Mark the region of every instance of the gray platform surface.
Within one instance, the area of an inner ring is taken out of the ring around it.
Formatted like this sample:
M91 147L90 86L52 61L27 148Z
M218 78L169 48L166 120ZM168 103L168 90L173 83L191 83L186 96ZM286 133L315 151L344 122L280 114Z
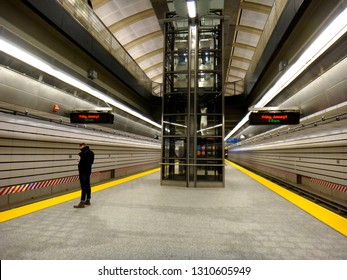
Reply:
M107 259L111 260L122 259L154 260L161 259L221 259L254 260L265 259L269 260L310 259L347 259L347 238L321 222L231 166L226 165L226 188L202 189L160 186L159 172L92 194L92 205L84 209L75 209L71 206L79 200L67 202L0 224L0 259Z

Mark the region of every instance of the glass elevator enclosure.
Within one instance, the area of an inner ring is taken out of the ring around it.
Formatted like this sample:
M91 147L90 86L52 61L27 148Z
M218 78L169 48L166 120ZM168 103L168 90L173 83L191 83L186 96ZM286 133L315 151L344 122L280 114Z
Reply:
M202 18L192 19L177 18L174 14L168 14L165 23L164 82L162 103L163 101L162 123L163 127L162 144L162 154L161 185L167 185L193 187L224 187L224 109L222 53L223 40L222 19L221 11L213 11L213 15Z

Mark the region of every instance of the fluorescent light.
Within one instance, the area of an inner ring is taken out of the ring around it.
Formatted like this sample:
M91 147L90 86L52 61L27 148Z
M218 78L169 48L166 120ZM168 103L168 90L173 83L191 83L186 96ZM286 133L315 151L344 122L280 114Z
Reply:
M268 103L279 93L291 82L297 77L313 62L326 50L344 34L347 30L347 23L345 19L347 16L347 9L345 9L340 15L336 17L334 21L323 31L305 51L300 57L284 74L268 92L264 96L254 107L263 107Z
M45 62L41 60L12 44L0 38L0 51L2 51L13 57L18 59L44 72L57 78L62 81L67 83L100 99L107 103L112 105L117 108L122 110L159 128L162 126L137 112L126 106L120 103L108 96L71 76L65 73L60 70L53 67Z
M100 111L112 111L112 108L108 107L97 107L93 110Z
M191 18L195 18L196 16L196 5L195 1L187 1L188 16Z
M220 127L224 124L219 124L214 126L213 126L202 129L197 131L197 133L212 129L219 127Z
M229 138L236 132L245 124L246 124L249 118L250 112L248 112L244 118L235 126L233 130L228 133L228 135L224 138L224 142L225 141Z
M180 124L166 121L164 121L162 122L168 124L181 127L186 128L188 127L185 125Z
M311 64L325 51L335 43L340 37L346 33L347 29L347 21L345 20L347 16L347 8L337 16L333 21L314 41L305 51L300 57L283 75L267 93L263 97L258 103L252 107L261 107L265 106L308 67ZM224 142L225 141L241 128L248 120L250 113L248 113L228 135L224 138Z

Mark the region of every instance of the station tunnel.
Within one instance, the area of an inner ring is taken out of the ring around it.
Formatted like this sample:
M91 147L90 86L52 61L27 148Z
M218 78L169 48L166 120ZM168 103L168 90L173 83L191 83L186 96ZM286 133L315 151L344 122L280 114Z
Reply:
M173 215L212 214L215 229L219 228L218 218L230 212L237 213L236 220L242 215L251 216L239 203L254 202L256 190L245 192L240 188L253 183L243 181L238 172L250 172L257 182L268 181L285 189L274 193L291 193L326 209L310 215L335 217L318 219L329 226L331 241L342 250L308 254L308 258L346 258L347 212L347 25L347 5L345 0L322 1L258 0L251 1L227 0L186 1L146 0L123 1L113 0L52 0L48 1L30 0L0 1L0 205L1 227L27 213L22 207L66 196L68 201L79 196L70 196L80 190L77 162L80 143L87 143L95 153L91 182L96 192L118 180L125 180L116 194L123 190L124 201L115 199L116 208L126 207L124 218L136 207ZM171 255L153 249L148 257L177 258L204 258L203 254L193 248L181 255L175 246ZM95 258L133 258L146 256L144 251L131 255L136 246L117 255L105 256L98 252ZM139 185L153 184L156 195L145 188L137 190L136 199L128 193L135 188L135 182L126 188L127 177L139 181ZM240 251L236 258L270 258L264 250L247 254ZM4 258L30 258L29 254L14 252L0 254ZM283 251L278 258L305 258L304 254L295 255ZM187 2L195 2L195 15L187 15ZM217 259L234 257L221 249L216 253ZM34 254L33 258L55 258L46 251L47 255ZM140 174L150 174L150 183L142 181ZM324 231L316 241L318 245L324 237ZM285 215L283 209L278 211L279 219ZM213 253L206 253L206 258L214 258ZM103 201L112 204L106 197L99 197ZM204 243L203 234L199 238L200 245ZM96 219L102 227L106 221ZM267 203L279 204L271 198ZM144 213L146 219L150 220L150 213ZM152 201L157 194L161 201ZM207 229L206 238L213 236ZM149 245L156 242L149 237ZM58 258L66 258L63 252ZM89 208L98 206L97 201Z

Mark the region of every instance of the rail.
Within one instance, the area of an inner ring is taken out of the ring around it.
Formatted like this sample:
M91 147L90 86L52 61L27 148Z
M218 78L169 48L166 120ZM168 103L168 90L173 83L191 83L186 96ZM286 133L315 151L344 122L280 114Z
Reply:
M153 92L153 88L152 81L140 67L136 62L125 49L98 17L85 1L81 0L57 0L58 3L73 17L102 45L111 55L141 83L141 85L151 92Z
M298 184L290 183L282 179L276 178L258 170L253 169L249 167L246 168L251 171L271 181L276 183L281 186L305 198L330 210L343 217L347 218L347 208L344 204L343 206L339 201L335 201L330 198L325 197L323 194L315 192L311 190L307 190Z

